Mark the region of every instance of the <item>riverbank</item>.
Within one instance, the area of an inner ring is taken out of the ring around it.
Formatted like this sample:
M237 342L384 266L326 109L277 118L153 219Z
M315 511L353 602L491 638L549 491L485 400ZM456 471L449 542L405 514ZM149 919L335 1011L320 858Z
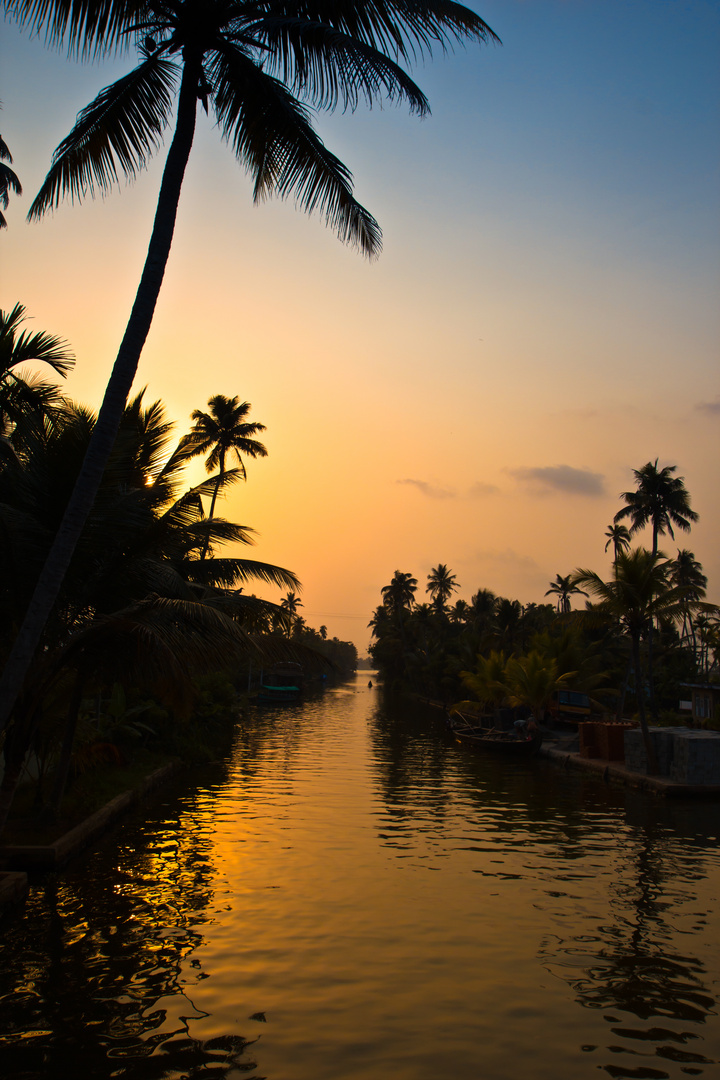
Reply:
M0 915L24 900L29 888L28 874L35 872L48 872L60 869L71 859L81 852L95 839L109 828L115 821L134 807L151 791L177 773L181 767L180 762L174 761L165 764L153 771L132 789L120 793L96 811L57 838L46 843L13 843L0 845Z
M649 776L630 769L623 763L597 758L582 757L577 749L577 735L558 738L553 744L543 744L539 753L565 768L569 767L587 772L598 774L607 782L614 782L666 798L720 799L720 785L690 785L664 777Z

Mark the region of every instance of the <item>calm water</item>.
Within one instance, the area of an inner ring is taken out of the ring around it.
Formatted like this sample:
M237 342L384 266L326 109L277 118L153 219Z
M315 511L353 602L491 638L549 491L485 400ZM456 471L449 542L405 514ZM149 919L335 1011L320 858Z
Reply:
M652 1078L719 1077L720 934L718 927L720 805L669 804L568 773L543 760L519 764L476 757L447 740L438 717L387 716L365 675L312 704L259 713L243 725L231 761L205 770L194 790L164 790L139 818L127 821L94 853L34 890L23 915L5 923L0 966L0 1074L4 1077L77 1077L146 1080L217 1077L277 1080L580 1080L599 1075Z

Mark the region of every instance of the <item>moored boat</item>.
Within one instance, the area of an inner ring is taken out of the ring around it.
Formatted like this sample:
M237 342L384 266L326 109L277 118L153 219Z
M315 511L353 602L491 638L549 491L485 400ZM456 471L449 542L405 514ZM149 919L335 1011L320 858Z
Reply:
M257 702L278 703L286 702L291 703L301 699L303 691L304 674L301 664L290 662L276 663L271 670L262 679L256 698Z
M544 737L541 730L535 723L526 734L520 734L515 731L507 731L490 726L479 724L476 717L471 720L461 712L455 711L448 721L453 734L458 742L472 749L513 756L531 756L538 753Z
M542 735L541 731L519 738L512 733L478 728L455 728L452 733L459 743L475 750L502 754L508 756L533 756L538 752L542 743Z

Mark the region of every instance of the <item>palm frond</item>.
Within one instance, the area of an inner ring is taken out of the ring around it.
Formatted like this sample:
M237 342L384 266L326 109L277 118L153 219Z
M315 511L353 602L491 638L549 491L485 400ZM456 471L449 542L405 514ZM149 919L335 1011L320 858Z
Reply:
M11 153L7 145L0 134L0 161L6 161L11 164L13 160ZM0 171L0 177L2 174Z
M0 311L0 378L11 368L21 364L36 361L46 363L63 376L74 366L75 358L66 341L55 336L42 332L17 331L26 317L24 305L17 303L10 312Z
M190 490L195 495L205 497L211 497L219 481L221 490L225 487L234 485L244 479L244 470L241 468L233 468L227 470L220 475L210 476Z
M151 55L129 74L103 90L94 101L79 114L75 127L55 151L52 166L28 213L28 220L37 220L49 209L56 207L65 195L73 201L83 198L88 191L92 197L97 190L105 194L119 181L118 168L127 180L132 180L158 147L171 110L177 73L176 64Z
M320 212L342 241L358 247L366 256L377 256L381 249L381 230L372 215L353 198L350 173L345 165L326 148L312 126L309 113L280 81L265 73L238 50L225 48L215 54L212 65L212 82L217 88L213 102L221 131L254 180L254 198L257 203L275 194L282 198L293 196L300 207L309 213Z
M82 664L105 679L150 686L179 711L193 698L192 675L210 672L237 664L242 657L257 650L252 640L235 620L209 604L154 596L114 614L97 619L75 635L69 646L56 656L53 667Z
M3 419L14 424L20 424L26 419L31 424L35 424L37 414L47 415L51 410L61 407L65 400L56 385L45 382L39 374L31 372L18 377L11 372L4 383L0 382L0 424Z
M128 561L127 570L122 576L121 595L127 598L143 598L151 594L173 599L192 600L194 596L192 587L178 570L170 561L159 556L157 552L152 549L144 556L133 553ZM113 610L106 607L103 610Z
M252 546L256 543L254 536L255 530L248 526L240 525L218 517L208 518L196 521L194 528L195 539L210 536L210 541L218 544L237 543Z
M235 586L240 582L258 581L279 587L297 589L301 587L298 578L293 572L274 565L258 561L238 558L213 558L202 560L190 560L185 563L183 569L189 580L227 588Z
M15 172L6 164L0 162L0 206L4 210L8 208L9 204L9 194L11 191L18 195L22 194L22 187L19 179ZM3 214L0 210L0 228L6 228L8 224ZM3 142L2 147L6 148Z
M411 113L423 116L429 112L429 102L418 86L392 58L369 44L358 40L334 27L302 18L286 18L268 15L250 27L250 31L266 43L270 54L263 68L269 74L277 75L293 92L303 94L317 109L334 109L340 102L344 109L355 110L362 99L369 107L382 96L390 100L407 101Z
M111 54L126 45L128 30L148 5L138 0L124 0L121 5L114 0L5 0L4 7L11 20L34 33L45 38L50 46L67 48L68 54L84 58Z
M378 0L370 4L356 0L316 0L302 3L302 12L306 19L331 26L389 55L406 61L432 55L433 49L439 48L444 51L463 41L490 42L500 43L500 39L478 15L463 5L445 0L421 0L393 2Z

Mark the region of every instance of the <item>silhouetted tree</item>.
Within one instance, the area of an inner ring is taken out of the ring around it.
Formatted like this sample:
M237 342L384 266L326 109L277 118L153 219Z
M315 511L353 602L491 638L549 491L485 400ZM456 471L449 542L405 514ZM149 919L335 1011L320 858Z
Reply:
M104 90L79 114L75 127L57 149L47 177L31 207L29 217L36 220L68 194L73 198L110 190L121 174L132 180L162 142L177 94L175 127L165 163L151 239L136 298L77 483L0 682L0 732L6 725L103 476L151 323L169 255L183 179L193 143L198 105L214 112L219 130L253 180L256 202L273 194L294 198L306 212L320 211L342 240L357 245L367 256L379 253L382 238L376 221L353 197L350 172L324 145L312 126L312 109L351 108L383 98L405 101L418 116L428 112L428 101L400 64L457 42L497 40L482 18L461 5L438 0L415 3L358 0L296 7L272 0L260 6L250 0L211 3L125 0L5 0L5 10L19 25L81 55L109 54L135 40L140 61L134 70Z
M213 518L218 492L227 479L226 461L229 456L237 462L239 475L246 480L246 471L242 458L243 454L254 459L267 456L267 448L252 436L266 430L263 424L246 420L252 405L248 402L240 403L238 397L229 398L223 395L215 395L208 402L208 413L196 408L191 415L194 425L184 441L193 456L208 453L205 466L208 473L219 470L212 497L208 517ZM207 546L202 556L207 555Z
M452 592L459 588L455 576L450 572L445 564L440 563L437 567L431 569L427 581L427 592L431 595L433 603L438 610L443 611Z
M19 179L15 172L9 167L13 161L10 151L0 135L0 207L5 211L9 204L9 194L11 190L18 195L22 194L22 187ZM6 228L8 223L0 210L0 229Z
M614 580L605 583L598 574L588 569L578 569L573 576L574 583L586 587L597 600L596 610L619 622L630 638L635 675L639 718L646 750L649 771L657 773L657 763L649 732L645 708L644 680L640 648L642 635L649 630L652 620L657 617L673 620L681 619L684 606L687 602L687 589L668 582L669 562L662 553L651 553L641 547L628 552L619 553ZM652 657L650 656L646 674L648 683L652 684Z
M636 491L628 491L620 494L627 504L614 517L615 524L627 518L631 523L629 531L632 536L650 523L652 530L652 555L656 554L658 549L658 536L667 533L674 539L673 526L683 531L690 531L692 523L698 521L698 514L690 508L690 499L683 477L673 477L678 466L667 466L658 470L658 458L653 462L648 462L640 469L633 471L637 486Z
M577 594L587 595L573 583L572 575L562 576L557 573L555 582L551 583L549 588L544 595L555 595L557 598L557 609L558 613L566 614L570 612L571 608L570 601L570 595Z

